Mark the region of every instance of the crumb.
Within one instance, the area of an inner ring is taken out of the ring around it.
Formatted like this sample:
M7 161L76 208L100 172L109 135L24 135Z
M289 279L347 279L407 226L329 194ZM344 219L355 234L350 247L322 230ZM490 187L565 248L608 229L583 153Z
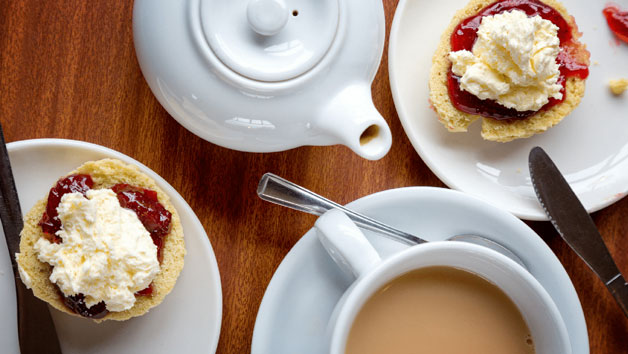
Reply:
M628 90L628 79L622 78L621 79L617 79L609 80L609 87L611 91L614 95L621 95L624 91Z
M597 66L599 65L599 62L598 61L594 61L592 64L592 65Z

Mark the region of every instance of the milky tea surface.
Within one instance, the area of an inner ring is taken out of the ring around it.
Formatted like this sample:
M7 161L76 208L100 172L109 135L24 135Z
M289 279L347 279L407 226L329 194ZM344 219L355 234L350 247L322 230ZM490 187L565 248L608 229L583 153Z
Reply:
M509 297L492 283L472 273L457 268L437 266L412 271L393 280L377 291L365 304L354 321L348 338L346 350L346 354L372 354L376 353L397 354L530 354L535 353L534 345L528 328L519 310Z

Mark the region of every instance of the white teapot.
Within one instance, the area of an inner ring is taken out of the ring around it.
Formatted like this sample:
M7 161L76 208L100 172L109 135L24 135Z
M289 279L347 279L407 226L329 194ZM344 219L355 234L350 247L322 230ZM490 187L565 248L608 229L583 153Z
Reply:
M383 157L391 147L391 130L372 103L371 84L381 60L385 33L384 13L381 0L135 0L133 16L133 28L136 51L143 74L156 97L165 108L180 124L205 140L232 149L253 152L274 152L305 145L323 145L344 144L362 157L373 160Z

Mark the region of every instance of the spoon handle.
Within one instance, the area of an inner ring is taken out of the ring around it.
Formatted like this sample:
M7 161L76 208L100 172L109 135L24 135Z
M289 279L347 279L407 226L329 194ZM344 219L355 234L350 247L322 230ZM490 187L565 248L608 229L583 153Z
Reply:
M271 173L266 173L262 177L259 183L257 191L258 196L262 199L273 203L304 212L319 216L332 209L338 209L342 211L354 222L359 226L365 229L379 233L387 237L405 244L412 245L423 243L426 241L418 237L391 227L368 217L350 210L338 204L293 183Z

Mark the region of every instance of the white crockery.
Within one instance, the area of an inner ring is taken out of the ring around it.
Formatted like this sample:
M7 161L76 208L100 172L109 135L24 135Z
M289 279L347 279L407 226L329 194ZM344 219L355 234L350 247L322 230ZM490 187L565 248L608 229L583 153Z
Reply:
M163 302L142 316L123 321L108 321L98 324L90 320L69 315L51 308L51 314L56 327L63 353L70 354L148 353L153 354L178 353L212 353L216 350L220 333L222 314L222 295L220 277L214 252L202 225L189 205L170 184L143 164L119 152L97 145L78 141L59 139L36 139L8 143L7 147L12 166L21 207L24 214L39 200L47 195L51 187L58 179L87 161L105 158L115 158L136 166L143 172L155 180L169 197L179 214L183 228L186 247L185 265L171 293L166 296ZM15 289L9 256L6 247L0 247L0 329L0 353L19 353L16 317ZM0 228L0 239L4 239L4 234Z
M535 346L536 352L570 354L571 350L567 330L559 311L550 296L536 279L522 267L510 259L490 249L465 242L445 241L427 243L411 247L383 261L379 257L377 253L354 223L341 210L330 210L321 216L315 223L317 234L323 245L334 260L341 268L350 269L357 279L347 291L337 306L337 316L332 316L330 337L330 354L341 354L345 352L348 336L354 320L362 307L374 293L392 280L410 271L432 266L447 266L465 270L480 276L499 287L517 306L529 327ZM456 335L452 332L451 339L456 341Z
M364 158L379 159L389 151L392 139L389 127L372 102L370 87L382 55L385 32L384 14L381 0L137 0L134 5L133 27L136 52L143 74L156 97L169 113L182 125L203 139L228 148L253 152L281 151L299 146L344 144ZM360 141L364 133L375 138Z
M575 19L591 57L590 75L586 82L586 93L579 106L561 122L544 133L506 143L484 141L480 135L480 122L474 122L467 133L450 133L437 119L436 113L430 108L428 82L432 59L442 33L448 26L456 10L464 7L470 0L400 0L391 29L389 52L389 68L392 93L399 118L412 144L422 159L437 176L450 187L474 195L527 220L548 220L546 215L537 200L530 181L527 159L530 149L535 146L542 146L556 163L588 211L593 212L609 205L624 197L628 191L628 119L626 111L626 95L615 97L608 90L608 80L628 76L628 45L618 43L609 30L602 12L605 2L582 0L563 0L566 8ZM628 8L628 0L616 0L621 7Z
M553 252L539 236L523 222L511 214L467 194L447 189L426 187L412 187L389 190L367 196L346 205L351 209L407 232L420 235L429 241L442 241L455 234L471 233L487 237L517 252L528 270L549 293L560 312L568 331L573 354L589 354L588 333L582 309L576 292L565 270ZM331 259L319 240L315 229L311 229L295 245L280 264L267 288L256 319L251 350L251 354L328 354L328 349L321 346L325 341L329 322L333 311L341 297L354 281L353 277L342 271ZM380 257L385 260L409 247L366 230L365 235ZM290 227L284 232L291 233Z

